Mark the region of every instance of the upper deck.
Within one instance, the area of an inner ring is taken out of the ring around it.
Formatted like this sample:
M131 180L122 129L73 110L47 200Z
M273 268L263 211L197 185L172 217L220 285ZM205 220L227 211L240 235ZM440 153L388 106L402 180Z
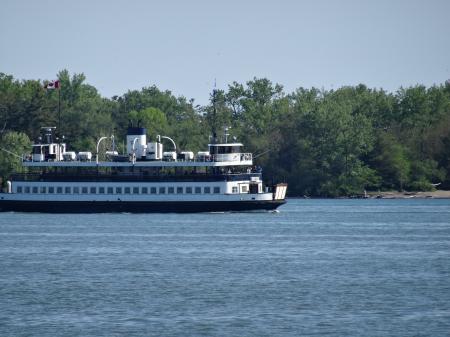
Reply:
M22 162L25 167L72 167L83 168L96 167L115 168L138 167L146 168L150 167L157 168L208 167L241 166L253 166L253 157L251 153L244 153L242 149L243 143L214 143L208 144L208 151L200 151L195 154L191 151L179 151L174 140L169 137L157 135L156 141L147 141L146 128L130 126L127 131L126 142L126 149L123 149L123 154L119 154L116 148L114 136L106 137L100 137L97 142L95 152L87 151L81 151L77 153L73 151L67 151L66 144L60 141L55 135L55 127L43 127L37 143L33 144L31 155L24 156ZM112 151L101 150L100 144L107 140L111 141L110 147ZM169 140L170 151L163 151L164 147L162 140Z
M100 161L92 160L84 161L80 160L60 161L33 161L30 159L24 159L21 164L26 167L138 167L164 167L168 168L173 167L213 167L236 166L253 166L252 153L235 153L232 157L227 155L213 155L208 159L203 159L167 161L162 160L150 161L135 161L131 160L123 162L115 161Z

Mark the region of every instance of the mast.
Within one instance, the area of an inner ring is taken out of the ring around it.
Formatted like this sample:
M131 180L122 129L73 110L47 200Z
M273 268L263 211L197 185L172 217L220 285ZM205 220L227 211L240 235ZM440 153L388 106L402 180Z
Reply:
M214 89L213 92L213 122L212 129L213 139L213 143L217 143L217 138L216 121L217 112L216 109L216 89Z
M58 85L58 118L58 131L61 136L62 136L61 121L61 90Z

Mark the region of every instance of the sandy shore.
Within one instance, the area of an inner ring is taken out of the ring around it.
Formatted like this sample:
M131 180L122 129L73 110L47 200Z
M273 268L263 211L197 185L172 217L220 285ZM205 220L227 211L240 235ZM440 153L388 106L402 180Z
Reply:
M399 192L395 191L383 192L367 192L368 197L373 198L388 198L386 199L393 198L391 199L398 198L450 198L450 191L438 190L437 191L427 192Z

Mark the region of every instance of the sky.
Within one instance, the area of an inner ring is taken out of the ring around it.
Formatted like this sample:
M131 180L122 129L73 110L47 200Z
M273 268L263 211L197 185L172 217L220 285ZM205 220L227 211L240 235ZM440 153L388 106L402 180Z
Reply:
M287 93L301 87L331 89L362 83L370 87L393 91L403 87L419 84L429 86L443 83L450 78L450 1L446 0L319 0L311 1L279 0L275 1L233 0L163 0L76 0L0 0L0 71L20 79L52 80L60 70L67 69L71 73L84 73L88 83L96 87L102 96L110 97L154 85L163 90L170 90L173 94L195 100L196 104L206 104L215 82L218 89L225 89L234 81L244 83L255 78L265 78L282 85Z

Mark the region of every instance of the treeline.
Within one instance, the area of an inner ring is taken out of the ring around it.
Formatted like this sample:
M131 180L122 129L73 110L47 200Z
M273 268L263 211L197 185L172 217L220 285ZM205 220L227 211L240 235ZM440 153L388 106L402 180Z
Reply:
M20 81L0 72L0 117L1 147L15 153L23 153L29 144L29 139L37 139L41 126L58 126L58 94L61 100L61 131L72 150L94 150L96 141L101 136L115 134L116 138L123 139L130 119L147 127L149 136L167 135L176 140L179 149L197 151L206 148L214 123L220 137L225 126L231 127L229 133L245 144L247 152L254 152L256 164L264 167L265 180L286 181L289 185L289 195L294 196L344 196L361 194L365 190L430 190L436 187L450 189L450 83L428 88L420 85L400 89L394 93L368 88L364 85L328 90L300 88L291 93L284 92L283 87L266 79L253 79L244 84L234 82L225 90L217 90L215 97L216 114L214 119L212 99L208 106L200 106L183 97L176 97L169 91L162 91L153 86L109 98L102 97L94 87L86 83L84 74L70 74L66 70L59 72L60 90L44 90L42 81L34 80ZM0 150L0 175L6 177L18 164L13 155Z

